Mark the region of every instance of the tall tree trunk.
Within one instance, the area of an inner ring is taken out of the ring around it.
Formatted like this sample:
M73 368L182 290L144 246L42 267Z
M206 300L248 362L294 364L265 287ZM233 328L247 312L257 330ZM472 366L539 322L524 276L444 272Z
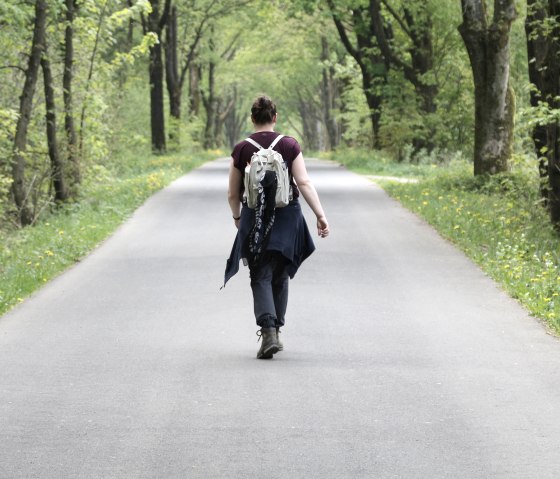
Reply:
M362 84L364 92L369 109L369 115L373 133L373 149L381 149L380 133L381 123L381 115L382 97L378 92L378 79L371 75L366 66L362 70Z
M166 152L165 124L164 104L163 81L163 66L162 59L161 44L159 43L150 47L149 77L150 87L150 103L152 150L157 153Z
M200 113L201 103L202 103L200 87L201 76L201 70L200 66L193 62L190 66L188 72L188 76L189 82L188 86L189 92L189 111L191 115L195 117L199 117Z
M302 95L298 95L298 107L300 116L302 121L303 133L303 139L306 149L313 151L319 151L320 145L319 137L317 127L317 120L319 115L316 114L314 106L304 99Z
M333 112L337 108L338 92L337 84L334 76L335 74L333 66L324 63L329 61L330 55L328 42L326 37L322 35L321 40L322 49L321 54L321 59L324 65L322 75L322 99L324 123L326 128L328 141L327 149L335 149L338 145L340 141L340 134L337 122Z
M66 23L64 49L63 97L65 114L64 121L67 144L68 165L69 175L73 190L81 183L81 175L78 152L78 141L74 121L72 88L73 78L74 53L73 40L75 4L75 0L66 0ZM72 195L76 195L76 191L72 190Z
M215 88L215 64L212 59L208 66L208 89L206 93L201 92L201 96L206 113L206 119L203 143L204 148L209 149L214 147L215 143L215 138L214 131L216 109ZM210 42L210 48L213 52L214 46L212 39Z
M554 79L549 77L552 72L549 68L550 54L554 46L547 35L542 31L545 20L548 21L548 0L528 0L527 4L528 8L525 26L527 40L528 60L528 69L530 82L536 87L530 90L530 102L533 107L538 107L540 102L547 102L550 106L555 95ZM548 139L548 131L549 125L543 124L537 124L533 129L532 136L538 161L539 174L541 179L540 188L542 198L548 202ZM550 94L554 94L552 98L546 96Z
M163 11L160 15L160 0L150 0L152 10L148 16L147 30L157 35L159 39L157 43L150 47L149 64L150 106L152 149L156 153L166 152L164 98L164 92L163 79L164 69L163 65L161 36L163 29L167 22L171 1L165 0Z
M560 54L560 0L528 0L528 11L525 25L527 36L527 42L529 66L529 77L531 82L535 87L531 92L531 103L533 107L538 107L540 103L546 103L550 109L556 110L560 108L560 66L557 61ZM551 220L557 229L560 229L560 122L556 119L551 119L549 123L536 125L533 131L533 138L535 149L539 162L539 170L541 178L541 193L549 209Z
M224 102L225 106L222 106L222 100L219 101L217 107L217 112L215 115L215 124L214 128L215 142L215 146L220 147L224 145L224 128L226 120L229 116L231 111L235 108L236 98L236 92L234 91L232 95L228 95L228 96Z
M60 157L57 139L56 110L52 74L48 55L46 42L41 60L41 65L43 72L45 98L46 116L46 131L48 146L49 157L51 161L51 176L55 194L55 201L60 202L64 202L68 197L65 185L63 167Z
M227 145L232 148L239 141L242 127L245 119L239 113L237 108L238 96L237 86L235 84L233 87L231 102L232 106L225 117L224 122Z
M134 31L135 20L132 16L129 20L128 24L127 33L127 40L126 49L124 50L129 50L133 47ZM127 6L130 8L134 7L133 6L133 1L131 0L127 0Z
M515 8L514 0L495 0L493 22L489 25L483 0L462 0L463 23L458 27L467 49L473 73L475 92L475 125L474 170L475 175L484 174L492 174L508 171L510 158L512 153L514 114L515 107L513 92L509 82L510 38L511 25L517 15Z
M32 109L32 105L38 74L38 70L44 48L45 38L47 5L45 0L37 0L35 6L35 18L32 44L22 93L20 99L19 115L14 140L14 145L12 157L12 174L13 178L12 189L15 203L18 210L19 221L22 226L30 224L34 218L28 202L28 195L25 182L25 154L27 143L27 135Z
M180 126L182 103L182 94L183 80L179 72L179 68L177 50L178 50L177 35L177 9L174 5L170 11L167 24L165 28L166 32L165 51L165 60L166 84L168 92L168 96L170 117L169 136L170 144L176 147L180 147Z
M166 28L165 58L166 60L166 82L168 91L170 107L170 115L178 121L181 117L182 82L180 80L178 59L177 52L178 47L177 40L177 9L174 5L171 10Z
M225 109L223 105L223 99L218 98L216 102L216 111L214 116L213 135L213 144L215 148L221 147L223 144L223 124L225 117L223 114Z

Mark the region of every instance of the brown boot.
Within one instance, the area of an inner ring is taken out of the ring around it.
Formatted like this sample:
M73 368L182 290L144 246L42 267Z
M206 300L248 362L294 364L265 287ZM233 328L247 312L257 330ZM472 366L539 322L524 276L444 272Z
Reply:
M279 348L277 338L276 328L260 328L262 329L256 333L262 339L262 343L260 348L257 354L257 359L271 359L276 352L278 352Z

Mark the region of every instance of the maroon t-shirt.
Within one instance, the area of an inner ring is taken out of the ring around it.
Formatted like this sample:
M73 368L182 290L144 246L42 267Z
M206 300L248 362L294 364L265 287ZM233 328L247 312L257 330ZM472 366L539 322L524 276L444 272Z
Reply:
M292 137L284 136L273 149L281 154L287 165L291 184L293 192L293 199L299 198L299 192L293 178L292 171L292 164L295 159L301 152L301 148L298 142ZM235 145L231 155L233 159L234 165L242 174L243 179L245 172L245 168L250 162L252 156L259 148L244 140ZM279 134L279 133L271 131L254 132L250 137L264 148L268 148ZM244 190L244 186L242 181L240 192L240 198L242 199Z

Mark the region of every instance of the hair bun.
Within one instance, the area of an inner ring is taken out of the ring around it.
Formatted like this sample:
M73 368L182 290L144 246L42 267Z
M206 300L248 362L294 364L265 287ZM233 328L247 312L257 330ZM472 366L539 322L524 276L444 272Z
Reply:
M268 124L273 122L276 115L276 106L270 98L264 95L261 95L255 100L251 109L251 115L253 120L255 124L260 125Z

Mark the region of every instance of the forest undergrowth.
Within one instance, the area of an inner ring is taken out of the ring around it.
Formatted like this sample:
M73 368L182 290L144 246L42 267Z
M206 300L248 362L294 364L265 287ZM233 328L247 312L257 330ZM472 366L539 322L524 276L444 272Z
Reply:
M535 168L521 161L513 165L512 172L485 177L472 175L472 163L456 157L443 164L432 163L424 158L414 165L409 162L399 163L386 159L380 154L372 155L368 152L355 152L350 155L340 155L335 157L349 168L363 174L417 178L418 182L399 182L388 180L378 181L387 192L407 208L420 216L433 226L445 238L451 241L475 262L511 296L517 300L534 316L544 321L556 334L560 334L560 262L559 235L548 222L548 214L538 193L538 175Z

